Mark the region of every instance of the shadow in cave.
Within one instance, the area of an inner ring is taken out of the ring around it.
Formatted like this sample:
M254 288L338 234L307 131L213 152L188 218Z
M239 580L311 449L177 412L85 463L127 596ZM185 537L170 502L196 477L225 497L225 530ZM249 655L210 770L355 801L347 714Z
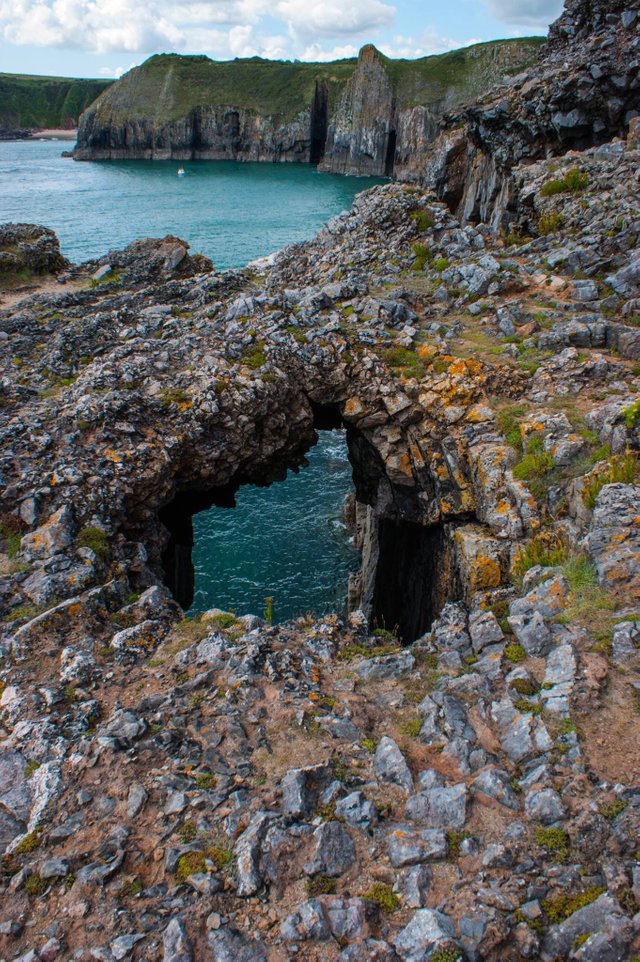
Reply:
M311 403L314 432L346 428L347 445L357 500L364 512L368 507L375 512L381 489L385 488L387 495L381 516L375 515L372 537L375 543L375 569L367 572L367 585L361 596L361 602L372 627L383 627L393 631L407 644L426 632L444 604L455 594L448 555L444 524L426 526L416 522L405 489L394 488L386 477L383 461L374 447L352 426L345 424L337 406ZM247 483L265 486L285 480L289 469L296 471L305 464L304 456L319 438L315 433L315 440L301 442L300 448L285 458L275 455L273 464L265 465L263 476L250 478L236 477L228 484L207 491L181 490L160 513L160 519L170 534L162 559L165 582L176 599L185 610L190 608L194 600L195 576L193 560L194 536L193 515L212 507L235 508L238 489Z

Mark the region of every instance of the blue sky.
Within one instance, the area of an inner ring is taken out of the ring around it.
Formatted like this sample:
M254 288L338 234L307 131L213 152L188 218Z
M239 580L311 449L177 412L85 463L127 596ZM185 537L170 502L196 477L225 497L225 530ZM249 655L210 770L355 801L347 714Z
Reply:
M204 53L218 60L257 55L281 59L325 60L354 55L364 42L372 42L390 56L416 57L441 52L484 40L546 33L549 24L561 13L561 0L449 0L445 2L410 0L145 0L0 0L0 71L90 77L114 77L157 52Z

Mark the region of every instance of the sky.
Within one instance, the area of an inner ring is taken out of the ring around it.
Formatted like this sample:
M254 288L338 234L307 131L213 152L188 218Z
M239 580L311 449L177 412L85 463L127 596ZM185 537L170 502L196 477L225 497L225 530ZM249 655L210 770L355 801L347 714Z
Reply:
M563 0L354 0L0 0L0 71L82 77L117 77L155 52L204 53L216 60L259 55L273 59L326 60L354 56L363 44L371 41L388 56L411 58L440 53L483 40L545 34L549 24L560 14Z

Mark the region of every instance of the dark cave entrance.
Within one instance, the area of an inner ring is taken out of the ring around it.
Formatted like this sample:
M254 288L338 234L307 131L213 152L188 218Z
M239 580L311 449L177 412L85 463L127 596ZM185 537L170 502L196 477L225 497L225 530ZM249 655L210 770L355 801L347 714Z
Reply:
M365 572L364 562L360 571L352 570L360 585L358 598L353 606L365 610L372 628L385 628L397 634L404 643L410 643L427 631L444 604L456 594L449 563L446 530L443 524L425 526L412 518L413 506L405 491L393 487L386 477L383 463L377 452L361 433L344 423L337 406L312 404L314 431L295 453L273 466L267 464L262 481L237 477L227 484L208 491L181 491L160 513L160 519L170 535L162 558L165 582L180 605L188 611L194 601L195 576L194 561L194 515L213 507L235 508L241 486L278 489L276 496L281 500L286 497L288 470L305 474L305 455L316 449L319 432L344 432L357 501L361 512L373 512L368 555L374 559ZM343 600L327 610L338 611L346 605L346 589ZM304 540L308 533L301 528L292 535L298 540ZM268 518L272 511L267 505L258 516ZM224 607L223 598L207 607ZM262 614L264 603L251 613ZM359 570L361 559L356 556L354 567ZM302 614L314 606L308 605L297 612ZM318 564L317 577L321 577L323 568ZM313 566L313 553L310 549L309 564ZM276 621L283 620L278 614L276 597ZM377 513L383 501L385 506Z
M385 160L385 177L392 177L394 172L395 164L395 159L397 140L397 133L395 129L389 130Z
M316 85L310 111L310 164L319 164L324 157L328 126L328 87L326 82L318 81Z
M411 522L381 518L378 527L379 555L375 578L372 603L371 622L373 626L390 630L405 641L413 641L427 631L447 600L448 591L443 583L443 558L446 551L443 525L428 527Z

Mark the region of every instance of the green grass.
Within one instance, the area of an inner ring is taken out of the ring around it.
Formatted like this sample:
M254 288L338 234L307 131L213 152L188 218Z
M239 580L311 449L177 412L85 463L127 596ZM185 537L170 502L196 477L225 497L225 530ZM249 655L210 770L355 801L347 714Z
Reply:
M527 483L533 495L540 501L546 494L548 486L546 482L548 476L555 467L555 463L551 455L545 452L543 438L538 434L532 434L527 440L524 448L525 452L521 460L513 467L513 475L516 479Z
M542 187L540 192L542 196L548 197L563 193L578 193L584 190L588 186L590 178L586 172L582 172L579 168L572 168L561 178L549 181Z
M541 531L534 535L526 544L521 547L516 555L512 569L514 580L519 584L525 572L538 565L545 567L555 567L563 564L568 556L568 547L566 541L555 531Z
M640 400L637 400L627 407L621 412L625 419L626 426L631 430L640 426Z
M550 923L557 924L570 917L573 913L595 901L606 890L600 887L592 886L581 892L577 893L564 893L542 900L541 906Z
M362 898L375 902L384 914L391 914L398 910L400 904L400 900L389 885L379 882L373 885L367 892L362 895Z
M111 85L114 81L80 79L0 73L0 126L23 128L59 128L76 126L82 112L102 93Z
M546 236L557 232L561 229L565 222L564 215L558 212L551 211L542 215L539 220L538 225L538 230L540 234Z
M100 97L95 106L98 127L151 119L157 127L187 116L197 107L232 107L285 121L291 120L310 107L318 83L326 86L330 110L334 107L357 66L355 58L319 63L272 61L256 57L216 63L203 55L158 54L128 73ZM440 55L413 60L391 60L379 54L378 62L386 74L399 106L457 103L486 90L500 77L517 72L535 60L542 38L486 43Z
M381 353L381 358L389 367L400 371L408 376L418 379L422 378L425 373L425 366L415 352L408 348L400 346L386 348Z
M86 526L79 532L77 540L80 547L87 547L100 557L106 557L109 553L108 535L104 530L96 526Z
M582 491L583 504L592 511L595 507L598 495L605 485L615 483L632 484L640 480L640 461L634 452L628 450L623 454L617 455L611 458L608 467L604 470L596 471L585 480Z
M568 857L570 850L570 841L568 833L564 830L559 828L546 828L540 827L535 830L534 836L536 844L555 854L561 861Z

